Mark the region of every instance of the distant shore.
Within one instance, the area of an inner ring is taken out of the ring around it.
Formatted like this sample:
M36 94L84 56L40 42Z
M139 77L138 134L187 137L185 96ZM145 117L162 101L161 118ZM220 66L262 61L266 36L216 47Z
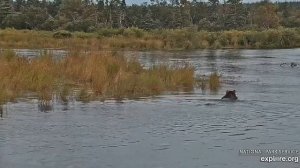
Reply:
M68 50L115 50L113 49L122 50L182 50L205 49L272 49L295 48L300 47L300 29L290 29L284 28L259 31L255 30L239 31L235 30L229 31L210 32L204 31L197 31L193 29L175 29L169 30L167 29L147 31L135 28L130 28L128 29L101 29L92 33L77 32L59 31L55 32L45 31L23 30L8 29L0 30L0 48L6 48L10 49L21 48L35 49L46 48L64 48Z

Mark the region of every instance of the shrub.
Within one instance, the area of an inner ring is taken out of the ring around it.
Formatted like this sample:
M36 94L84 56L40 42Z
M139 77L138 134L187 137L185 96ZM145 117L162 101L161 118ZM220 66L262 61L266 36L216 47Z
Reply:
M110 37L120 35L122 35L124 31L124 29L111 29L103 28L105 29L100 29L97 31L98 35L98 36L102 37L100 36L105 37Z
M58 31L53 34L53 37L56 38L60 39L67 38L71 38L72 37L72 33L68 31L62 30L60 31Z
M145 33L145 31L141 29L137 28L128 28L130 29L125 29L123 33L124 36L127 37L133 37L140 38L144 37Z

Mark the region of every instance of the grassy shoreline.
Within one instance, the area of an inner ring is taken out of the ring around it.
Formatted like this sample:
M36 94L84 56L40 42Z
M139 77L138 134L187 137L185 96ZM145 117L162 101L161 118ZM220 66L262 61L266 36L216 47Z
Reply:
M8 29L0 30L0 48L6 48L10 49L19 48L37 49L42 48L63 48L69 50L115 50L182 50L205 49L226 49L230 48L239 49L271 49L294 48L300 47L300 29L273 29L261 31L239 31L235 30L229 31L216 32L196 31L192 29L159 30L145 31L140 29L132 28L130 29L103 29L93 33L74 32L72 33L63 31L59 32L36 31L26 30L20 30Z
M13 50L6 50L0 54L0 110L2 105L8 102L14 102L18 98L25 97L29 95L36 97L43 107L55 99L67 103L70 98L85 102L93 100L101 100L112 99L121 100L125 98L132 99L143 97L158 95L164 92L175 91L183 91L187 92L192 91L196 87L201 87L201 89L209 89L215 92L220 86L220 77L216 72L209 76L202 76L201 79L196 79L194 67L186 63L181 63L174 65L155 65L146 69L135 59L127 59L123 56L112 52L92 52L70 55L62 59L58 59L50 55L45 54L39 57L32 59L17 56Z
M125 98L136 98L146 96L158 95L166 91L192 91L197 82L195 76L193 67L189 64L167 65L160 65L154 66L149 69L144 69L138 61L133 59L129 60L120 55L116 55L110 52L103 53L91 52L86 54L74 55L68 56L62 59L58 60L50 55L46 55L33 59L29 59L16 56L12 50L8 50L0 55L0 105L10 101L14 101L17 98L32 93L36 94L39 100L47 102L52 100L54 95L63 101L67 101L68 97L72 95L77 99L81 101L85 101L98 98L104 100L110 98L122 99Z

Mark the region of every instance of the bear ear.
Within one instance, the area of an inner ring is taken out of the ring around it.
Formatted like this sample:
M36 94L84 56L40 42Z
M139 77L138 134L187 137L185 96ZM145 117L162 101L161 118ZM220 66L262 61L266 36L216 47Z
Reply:
M234 94L236 91L237 90L233 90Z

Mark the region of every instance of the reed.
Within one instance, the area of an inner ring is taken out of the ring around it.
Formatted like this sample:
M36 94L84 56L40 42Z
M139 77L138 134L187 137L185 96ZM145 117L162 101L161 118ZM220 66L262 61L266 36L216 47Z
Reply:
M197 77L196 84L197 82L197 87L202 88L200 89L204 91L208 88L209 88L211 92L212 91L214 92L218 91L221 86L221 78L220 80L221 76L216 72L212 73L208 76L206 76L204 75L198 78Z
M217 74L219 73L216 72L212 73L209 77L209 86L210 90L215 91L217 91L219 89L221 84L220 79L220 75Z
M48 107L55 94L62 102L67 102L70 96L75 95L78 100L87 101L94 99L119 98L136 98L142 96L147 96L159 94L165 91L190 90L194 89L195 80L194 69L190 64L172 65L173 66L165 65L154 66L149 69L144 69L138 61L133 59L126 59L122 56L109 52L94 52L82 53L68 56L63 59L58 60L51 56L46 54L40 57L33 59L29 59L16 56L13 51L8 50L2 53L0 57L0 102L12 101L19 97L29 94L34 94L39 98L41 107Z

